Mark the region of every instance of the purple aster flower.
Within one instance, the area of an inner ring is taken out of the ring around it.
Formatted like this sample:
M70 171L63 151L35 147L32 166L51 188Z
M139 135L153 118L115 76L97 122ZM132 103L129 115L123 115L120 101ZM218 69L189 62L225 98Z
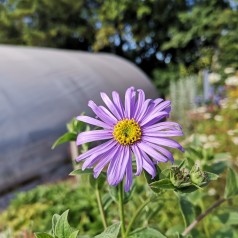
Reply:
M88 105L96 115L98 119L85 116L78 116L77 119L95 126L103 128L100 130L95 130L80 133L77 138L77 145L100 140L108 140L105 142L95 147L80 155L76 160L77 162L85 160L82 166L83 169L94 167L94 177L97 178L103 169L107 166L107 180L110 185L115 186L119 184L125 176L125 191L129 191L132 183L133 172L132 167L132 155L134 154L137 169L135 175L139 176L144 168L153 178L156 174L155 164L161 162L174 161L173 154L162 146L164 146L178 149L183 151L182 147L178 142L166 137L179 136L183 135L180 125L174 122L161 122L161 120L169 116L171 108L171 103L160 98L154 100L150 99L146 99L143 90L136 90L132 87L127 89L125 96L125 104L124 106L117 92L112 92L112 101L105 93L101 93L101 97L107 107L101 106L97 106L93 101L89 101Z

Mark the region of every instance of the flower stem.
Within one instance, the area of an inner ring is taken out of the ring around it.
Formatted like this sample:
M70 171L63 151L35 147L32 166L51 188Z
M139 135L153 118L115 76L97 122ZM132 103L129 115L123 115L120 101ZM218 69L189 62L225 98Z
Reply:
M147 200L143 202L139 208L137 209L132 218L130 221L130 222L126 230L125 237L127 237L132 227L132 226L134 223L136 219L145 206L150 202L150 199L147 199Z
M212 212L212 210L220 205L227 200L224 198L222 198L220 199L216 202L203 213L201 214L183 231L182 236L184 236L188 235L191 230L205 217L211 212Z
M121 182L118 186L118 195L119 205L119 209L121 224L121 236L122 238L126 238L125 233L125 224L124 209L123 204L124 206L123 201L123 196L124 192L123 187L123 182Z
M102 221L104 228L105 230L107 227L107 223L105 215L105 213L102 202L101 197L100 191L97 187L96 189L96 196L99 209Z

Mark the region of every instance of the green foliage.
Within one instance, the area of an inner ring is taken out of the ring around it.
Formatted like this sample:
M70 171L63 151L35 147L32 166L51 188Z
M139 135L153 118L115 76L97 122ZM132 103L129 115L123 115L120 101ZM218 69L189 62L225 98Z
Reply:
M224 193L225 198L230 198L236 195L238 195L238 176L237 174L233 169L229 168L228 170L227 177L226 181L225 194Z
M210 181L218 179L219 176L210 172L207 172L203 171L195 164L192 168L188 169L188 163L185 162L187 161L182 161L182 163L178 166L174 166L161 172L160 178L156 181L149 183L149 184L152 190L157 193L162 189L168 190L170 189L183 193L187 193L195 191L199 188L206 186Z
M121 224L119 223L115 223L117 224L114 224L110 226L102 233L94 237L97 238L117 238L119 233Z
M237 62L238 49L235 43L237 39L237 16L238 12L236 7L226 0L219 1L211 0L197 1L157 1L151 0L147 1L135 0L84 0L76 2L72 0L27 0L23 1L9 0L0 3L0 43L73 49L89 51L101 51L112 52L137 63L144 71L154 78L156 84L164 96L167 91L170 80L174 81L179 78L195 73L204 68L218 69L214 63L214 56L218 57L218 62L225 66L238 67ZM184 74L179 68L186 68L188 72Z
M35 233L36 238L77 238L78 233L79 231L71 227L68 222L68 215L69 211L67 209L60 217L58 214L54 214L53 218L52 219L52 230L53 236L49 234L42 232L44 233L37 232L39 233Z
M72 141L76 141L77 135L81 132L88 130L88 126L83 122L79 121L75 118L74 118L67 124L67 128L68 132L67 132L57 139L52 146L52 150L53 149L57 146L64 143ZM82 114L83 116L83 113Z
M183 218L185 227L186 227L192 223L195 219L196 218L195 214L195 210L193 204L185 197L187 196L181 195L178 194L179 204L180 208Z
M157 230L153 229L154 228L146 227L148 228L144 228L136 230L133 232L132 233L129 237L130 238L142 238L146 237L155 238L166 238L166 236L165 236Z
M79 187L69 181L52 185L46 185L40 186L28 192L23 193L19 193L15 199L11 203L7 210L0 214L0 218L2 227L7 227L13 229L17 235L23 230L43 231L47 231L51 229L50 224L51 224L52 216L54 215L52 223L56 224L58 217L55 213L62 214L66 209L70 209L70 223L79 230L81 234L96 235L102 228L100 219L98 216L98 209L96 203L96 198L94 192L88 185L88 183L82 182Z

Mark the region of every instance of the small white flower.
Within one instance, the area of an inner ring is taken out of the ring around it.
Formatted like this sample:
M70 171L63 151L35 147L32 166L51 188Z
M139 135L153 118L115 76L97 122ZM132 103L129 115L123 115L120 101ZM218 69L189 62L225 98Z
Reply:
M206 119L210 119L212 117L211 113L204 113L203 118Z
M238 137L233 137L232 140L234 144L238 145Z
M221 75L216 73L211 73L208 75L208 79L211 84L213 84L220 81L221 79Z
M207 107L199 107L199 109L198 107L196 111L200 113L205 113L207 109L205 108Z
M199 136L199 141L203 143L206 143L208 139L207 136L208 135L202 134L200 135Z
M214 117L214 121L215 120L219 122L223 121L223 117L221 115L217 115Z
M236 76L230 76L232 77L228 77L225 81L225 84L228 86L238 86L238 77Z
M224 69L224 73L226 74L230 74L235 72L235 69L231 67L228 67Z
M216 190L214 188L210 188L208 191L208 195L210 196L214 196L216 194Z
M227 133L228 135L233 136L235 134L234 131L235 130L228 130Z
M208 138L208 140L213 142L213 140L214 142L216 138L215 135L209 135Z

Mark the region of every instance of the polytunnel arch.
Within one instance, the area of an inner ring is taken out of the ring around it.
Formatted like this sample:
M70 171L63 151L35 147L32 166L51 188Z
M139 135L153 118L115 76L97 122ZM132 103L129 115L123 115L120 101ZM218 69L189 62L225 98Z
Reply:
M0 194L21 184L36 181L43 181L46 175L48 180L67 176L72 168L69 160L65 161L67 154L67 146L63 145L52 151L51 146L55 139L66 131L65 124L73 117L78 115L83 111L92 116L92 113L87 104L90 99L94 100L101 104L100 93L102 91L110 94L114 90L118 91L122 96L128 87L133 86L144 90L147 97L152 98L157 97L157 93L154 87L145 74L137 67L133 64L121 58L111 54L97 53L91 53L40 48L31 48L1 45L0 50L0 160Z

